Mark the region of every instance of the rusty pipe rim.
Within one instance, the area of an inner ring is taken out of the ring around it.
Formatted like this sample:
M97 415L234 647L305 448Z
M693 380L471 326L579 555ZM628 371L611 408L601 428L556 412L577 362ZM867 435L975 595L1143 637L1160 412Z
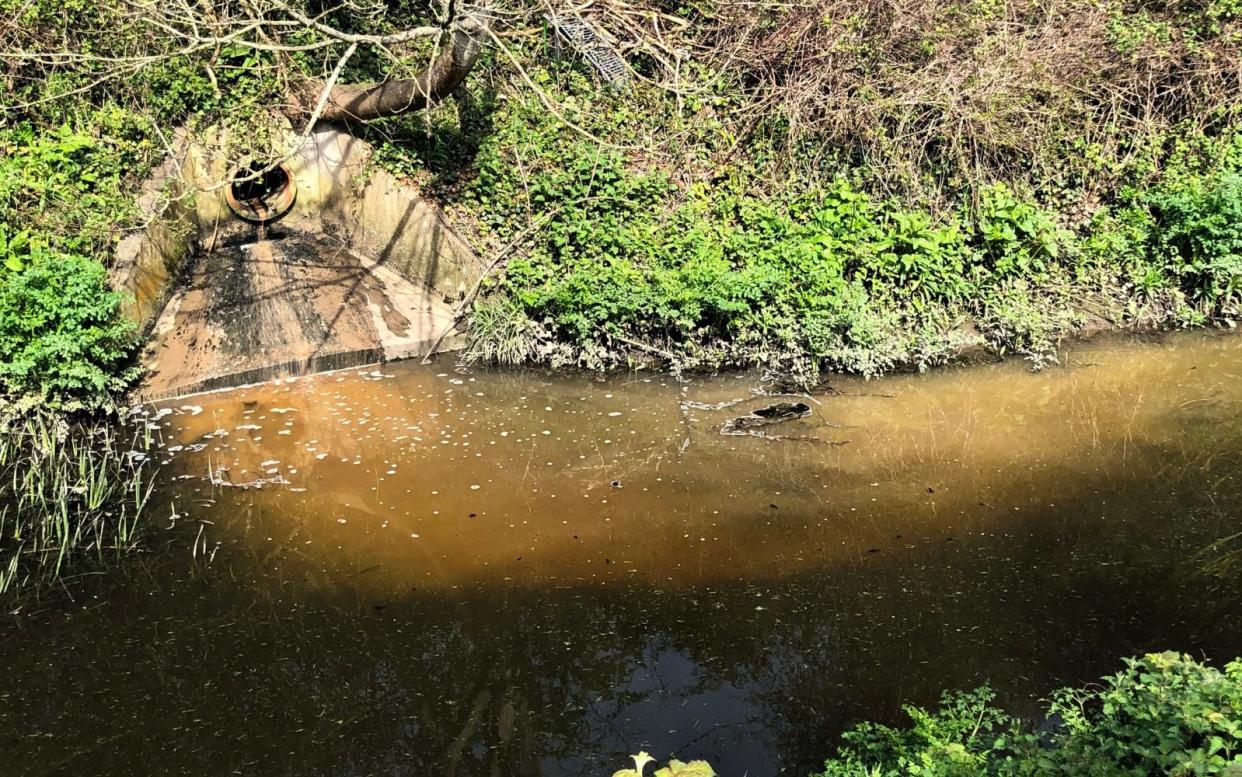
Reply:
M247 163L236 170L229 185L224 189L226 202L229 208L238 218L253 224L266 224L276 221L288 213L296 200L297 188L294 176L287 166L283 163L261 173Z

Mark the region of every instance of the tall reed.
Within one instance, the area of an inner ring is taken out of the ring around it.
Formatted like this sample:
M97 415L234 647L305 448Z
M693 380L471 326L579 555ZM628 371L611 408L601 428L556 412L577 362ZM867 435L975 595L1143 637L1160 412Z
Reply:
M73 564L124 552L134 547L139 519L151 496L155 469L146 455L152 439L145 426L128 431L114 422L103 420L71 420L51 410L36 410L0 423L0 593L36 589L54 582Z

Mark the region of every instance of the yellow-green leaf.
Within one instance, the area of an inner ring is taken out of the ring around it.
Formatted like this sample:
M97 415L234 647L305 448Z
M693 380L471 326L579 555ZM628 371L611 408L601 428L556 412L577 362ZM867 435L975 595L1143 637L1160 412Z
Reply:
M715 773L711 766L706 761L700 760L693 761L687 764L677 760L671 760L668 766L656 772L655 777L715 777Z

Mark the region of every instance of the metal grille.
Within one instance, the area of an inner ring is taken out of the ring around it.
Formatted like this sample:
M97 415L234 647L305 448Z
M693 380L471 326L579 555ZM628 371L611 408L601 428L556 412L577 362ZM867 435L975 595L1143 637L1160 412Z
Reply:
M593 27L580 17L564 15L545 15L548 24L552 27L557 48L568 47L586 59L598 72L602 80L610 84L617 85L628 83L630 76L629 69L619 54L603 41Z

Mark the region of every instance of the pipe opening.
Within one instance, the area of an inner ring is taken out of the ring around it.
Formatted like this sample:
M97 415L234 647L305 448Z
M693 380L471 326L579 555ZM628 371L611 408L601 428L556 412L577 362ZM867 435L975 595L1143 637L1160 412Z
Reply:
M296 185L288 168L282 165L260 172L250 164L245 164L234 173L230 185L226 190L226 199L230 208L237 216L252 223L265 224L276 220L287 213L292 206L296 195Z

